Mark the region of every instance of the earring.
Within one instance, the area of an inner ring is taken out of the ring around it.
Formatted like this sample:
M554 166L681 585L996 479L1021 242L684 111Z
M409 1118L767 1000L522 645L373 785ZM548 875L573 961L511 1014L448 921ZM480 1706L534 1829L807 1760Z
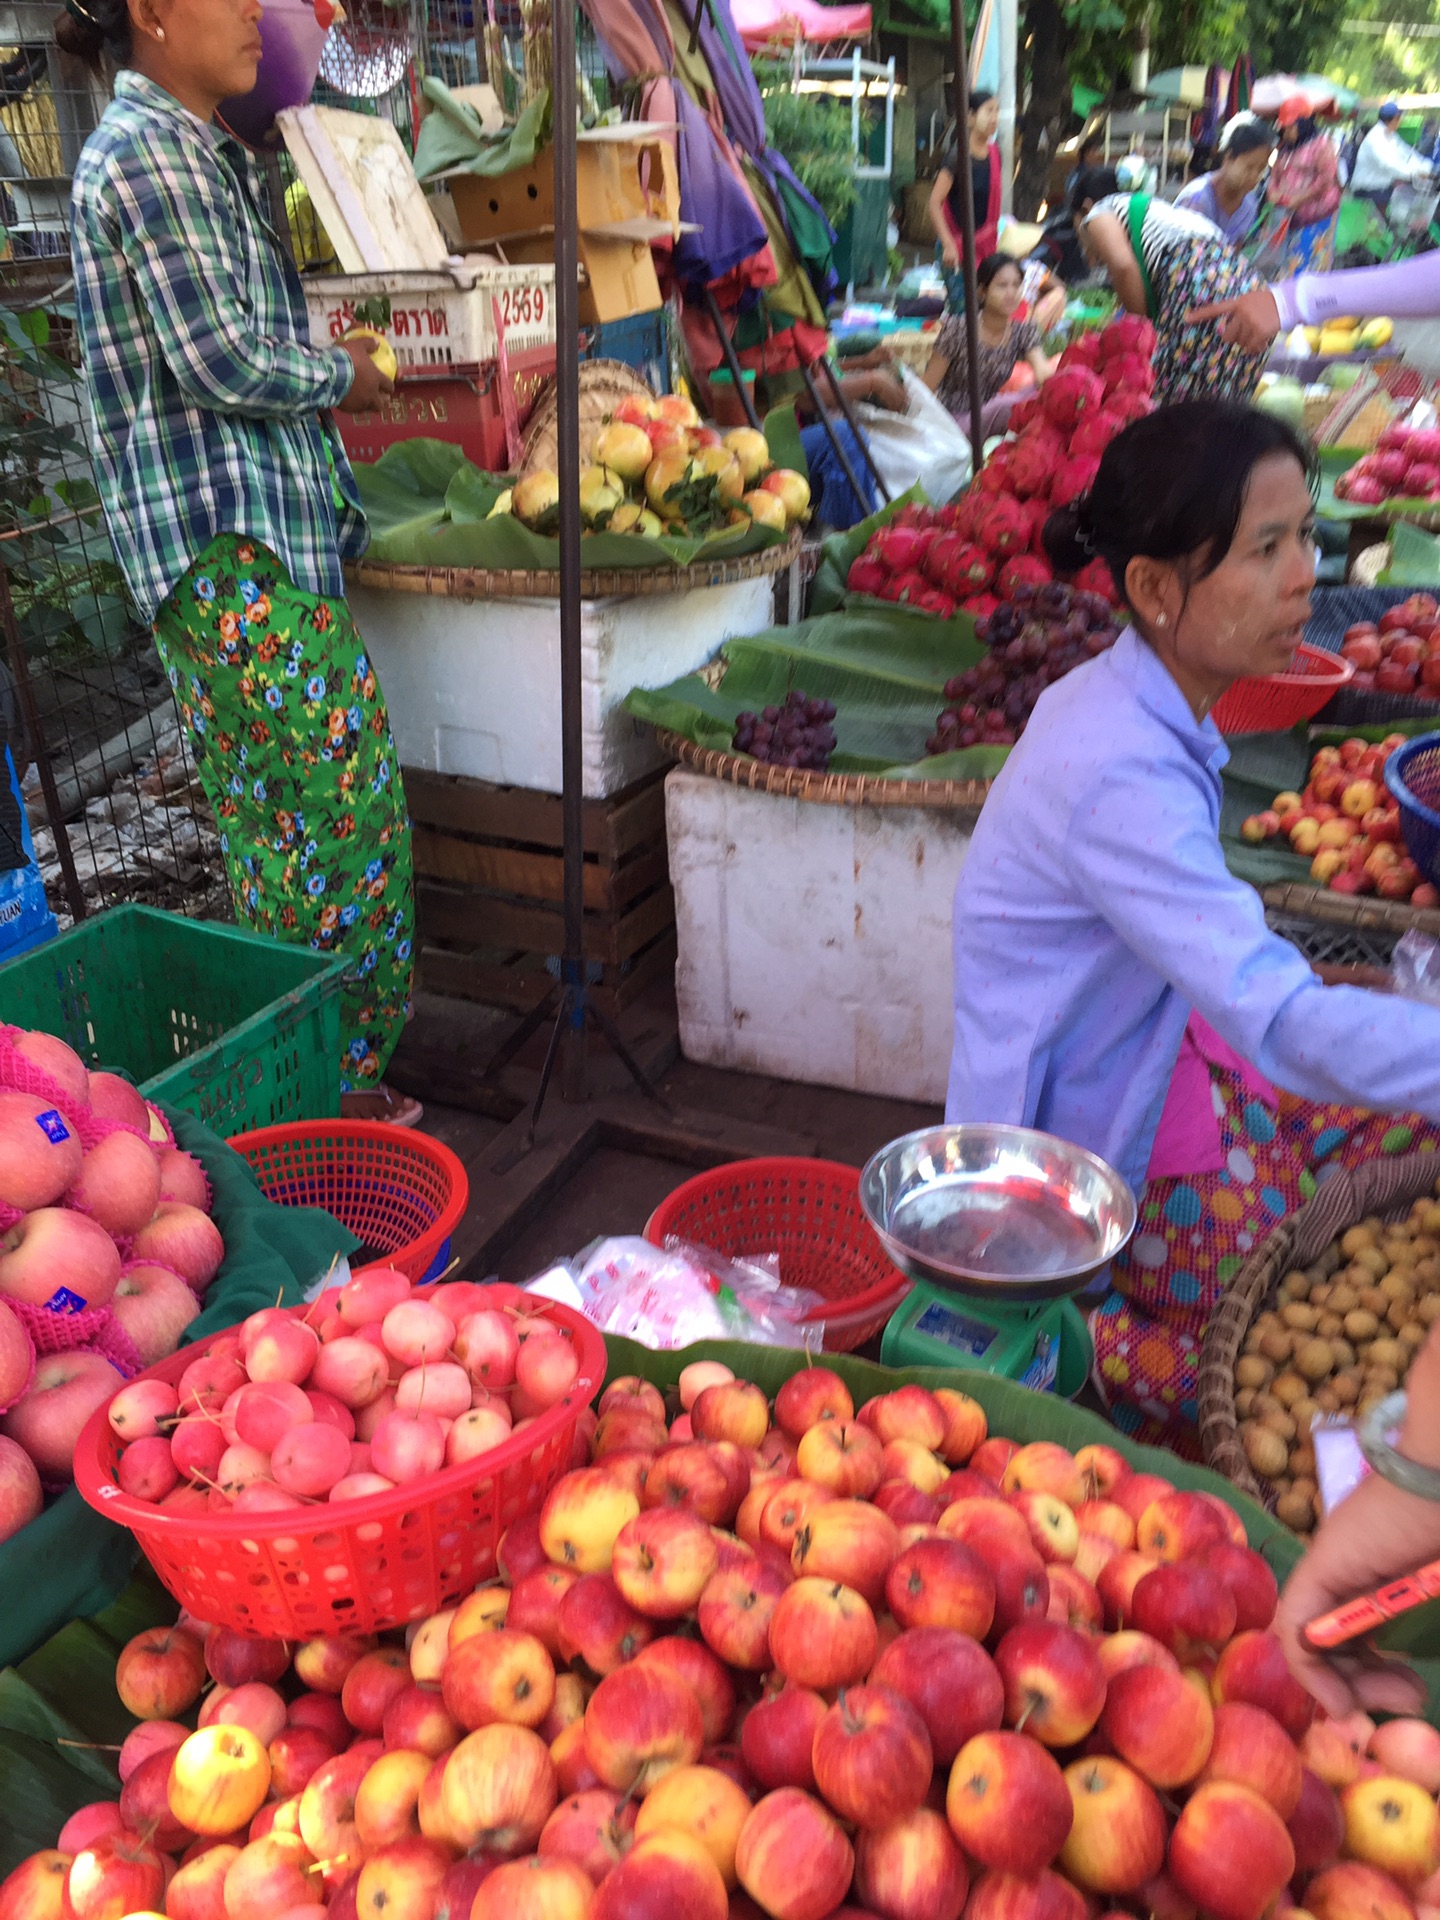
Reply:
M155 38L160 42L164 42L166 37L163 27L157 27L155 30Z
M1157 627L1164 628L1168 623L1168 616L1162 612L1157 617Z

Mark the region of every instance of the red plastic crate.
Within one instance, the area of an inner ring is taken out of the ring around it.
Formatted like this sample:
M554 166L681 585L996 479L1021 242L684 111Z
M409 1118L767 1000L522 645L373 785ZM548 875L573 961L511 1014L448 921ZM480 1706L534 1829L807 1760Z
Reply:
M487 472L507 473L515 466L520 448L512 450L507 435L505 391L497 361L482 363L400 368L393 391L373 412L335 414L341 440L351 461L373 463L391 446L405 440L424 437L458 444L467 458ZM514 405L513 426L518 436L526 424L545 381L554 374L554 346L545 346L507 355L508 388Z

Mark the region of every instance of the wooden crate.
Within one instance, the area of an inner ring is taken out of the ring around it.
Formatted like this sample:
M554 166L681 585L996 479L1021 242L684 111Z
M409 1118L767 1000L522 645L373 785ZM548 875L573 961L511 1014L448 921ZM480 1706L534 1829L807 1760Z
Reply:
M559 795L408 768L403 773L411 820L417 907L418 984L432 991L523 1010L534 1006L555 982L563 941L562 803ZM669 883L663 769L608 798L584 801L585 948L600 1003L613 1014L631 1003L644 989L673 969L676 951L674 895Z

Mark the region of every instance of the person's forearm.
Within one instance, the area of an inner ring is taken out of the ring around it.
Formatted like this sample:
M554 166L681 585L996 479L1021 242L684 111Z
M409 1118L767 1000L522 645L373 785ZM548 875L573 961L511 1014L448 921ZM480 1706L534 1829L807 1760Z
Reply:
M1144 282L1139 266L1132 256L1129 260L1113 264L1110 269L1111 282L1117 296L1128 313L1142 317L1146 316L1147 310Z
M1272 288L1283 326L1292 326L1298 321L1316 324L1342 312L1369 315L1384 314L1394 318L1420 318L1440 316L1440 251L1434 251L1392 264L1320 274L1303 274Z

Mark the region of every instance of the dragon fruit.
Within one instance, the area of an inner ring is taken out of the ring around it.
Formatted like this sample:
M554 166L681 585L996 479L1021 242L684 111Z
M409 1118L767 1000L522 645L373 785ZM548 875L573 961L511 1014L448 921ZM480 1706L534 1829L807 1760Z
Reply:
M1386 489L1380 481L1371 475L1358 475L1352 471L1340 477L1336 484L1335 492L1341 497L1359 504L1372 505L1381 503L1388 497Z
M1403 483L1405 497L1429 499L1440 493L1440 467L1428 461L1417 461L1408 467Z
M1391 449L1365 457L1356 465L1355 476L1361 478L1373 478L1385 488L1393 491L1404 482L1411 465L1411 457L1407 452L1397 449Z
M1118 596L1108 564L1103 559L1097 558L1090 561L1074 576L1073 585L1077 590L1101 596L1112 606L1118 604Z
M1099 332L1088 330L1079 335L1066 346L1060 357L1058 371L1076 365L1092 369L1097 367L1102 356L1102 337Z
M995 568L994 558L977 542L968 542L956 556L952 575L947 584L947 590L954 593L962 590L971 594L989 587L993 579Z
M999 607L1000 601L988 591L972 595L961 602L959 610L971 616L979 626L982 622L987 622Z
M1412 462L1422 462L1432 465L1440 465L1440 429L1418 429L1410 432L1405 450Z
M1148 361L1153 355L1156 342L1155 328L1145 317L1126 314L1111 322L1101 333L1100 357L1103 362L1130 355L1138 356Z
M1020 501L1011 495L995 494L990 496L983 516L977 516L976 537L989 553L1001 556L1022 553L1028 545L1031 532L1030 516Z
M909 604L918 609L948 620L953 616L957 604L950 594L932 587L921 593L911 597Z
M1052 428L1037 425L1031 427L1015 444L1015 450L1009 466L1009 481L1011 490L1023 498L1044 494L1055 466L1064 456L1065 444L1060 434Z
M1044 527L1054 509L1047 498L1035 497L1023 503L1028 514L1029 526L1029 537L1026 543L1026 548L1044 556L1042 535Z
M1092 455L1077 455L1073 453L1062 461L1052 477L1050 492L1051 502L1058 507L1068 503L1087 491L1093 483L1100 464L1099 457Z
M867 552L857 557L851 564L847 574L847 586L850 592L880 598L888 578L885 567L877 557Z
M1009 412L1008 423L1010 429L1017 434L1022 432L1040 416L1040 401L1038 396L1032 395L1018 404Z
M1153 371L1149 362L1132 355L1123 355L1106 361L1101 369L1107 404L1116 393L1130 393L1148 396L1153 387Z
M1052 570L1044 560L1033 554L1020 554L1007 559L1001 568L995 584L1003 598L1013 598L1018 587L1025 583L1038 588L1053 579Z
M893 575L919 568L930 543L923 530L915 526L902 524L898 520L880 528L873 536L866 551Z
M974 489L968 489L950 508L944 510L951 514L949 525L951 529L973 539L975 522L981 496Z
M1122 427L1137 419L1148 416L1155 409L1147 387L1144 391L1121 388L1112 391L1107 395L1105 413L1118 420Z
M1098 373L1082 366L1072 366L1058 371L1045 383L1041 395L1041 404L1045 419L1054 426L1069 433L1088 411L1099 411L1105 391Z
M1376 451L1404 450L1408 448L1412 435L1412 430L1401 422L1392 421L1381 433L1376 443Z
M914 600L918 595L930 593L931 589L923 574L916 570L907 570L895 574L886 582L882 597L893 602L904 603Z
M1116 416L1107 405L1102 411L1089 413L1081 420L1070 437L1069 452L1072 457L1100 456L1124 424Z

